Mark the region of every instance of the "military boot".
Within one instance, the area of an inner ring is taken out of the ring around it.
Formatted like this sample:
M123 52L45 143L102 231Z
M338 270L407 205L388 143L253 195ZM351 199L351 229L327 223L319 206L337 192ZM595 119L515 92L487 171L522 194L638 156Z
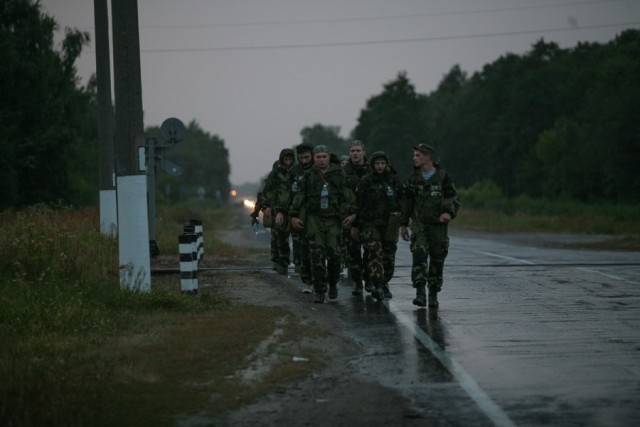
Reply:
M335 283L329 285L329 291L328 293L329 299L334 300L336 299L338 295L338 291L337 286Z
M352 295L357 296L359 296L363 294L363 287L362 282L358 283L355 283L355 286L353 292L352 290Z
M417 298L413 299L413 304L420 307L426 307L427 303L426 293L425 286L424 284L419 284L416 288L416 297Z
M384 292L382 286L376 286L376 287L372 289L371 296L376 299L379 300L383 300L384 298Z
M388 285L388 284L385 283L382 288L384 296L386 299L390 299L392 298L392 294Z
M374 290L375 289L372 283L367 281L366 280L364 287L364 288L368 293L372 293Z
M320 291L316 291L315 294L315 298L314 303L320 304L324 304L325 302L325 292Z
M439 304L437 297L437 291L431 290L430 288L428 295L428 306L434 308L438 308Z
M276 272L281 275L288 275L288 265L278 264Z

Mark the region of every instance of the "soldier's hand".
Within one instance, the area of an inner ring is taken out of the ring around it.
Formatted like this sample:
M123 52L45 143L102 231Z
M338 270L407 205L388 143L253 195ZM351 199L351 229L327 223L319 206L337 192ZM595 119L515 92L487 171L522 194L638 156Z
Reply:
M280 212L279 211L276 215L275 221L277 226L281 226L283 222L284 217L282 213Z
M356 217L356 214L352 214L348 216L343 220L343 225L348 226L352 224Z
M402 238L404 241L408 241L410 240L410 236L408 228L405 226L401 226L400 229L400 234Z
M304 229L304 224L302 220L296 217L292 217L290 221L292 226L295 230L300 230Z
M447 212L445 212L440 215L439 220L442 223L447 223L451 221L451 215Z

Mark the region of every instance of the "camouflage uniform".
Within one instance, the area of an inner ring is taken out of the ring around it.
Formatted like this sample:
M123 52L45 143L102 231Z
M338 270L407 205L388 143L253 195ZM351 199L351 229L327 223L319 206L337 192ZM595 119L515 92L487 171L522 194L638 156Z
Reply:
M390 167L386 154L382 152L376 152L371 155L371 165L373 166L375 160L383 157L387 162L387 169L382 173L373 170L362 178L358 186L357 195L357 217L355 225L359 228L360 240L368 254L366 266L373 290L372 295L379 299L392 297L388 284L394 273L398 237L399 217L401 210L401 202L402 188L398 176ZM356 288L354 295L362 294L362 290L358 293ZM389 234L389 230L395 231Z
M299 190L294 199L290 211L290 216L299 218L301 211L305 211L304 226L307 240L309 244L313 282L316 295L316 302L323 302L325 294L329 288L331 299L333 295L338 296L336 287L340 272L340 249L339 244L343 218L354 213L355 203L355 196L346 182L346 176L343 171L338 165L331 163L328 169L324 174L315 166L311 167L303 176L300 182ZM328 209L321 208L321 192L325 182L328 187Z
M369 278L367 277L365 265L366 265L368 256L367 249L362 246L361 242L351 238L350 231L348 228L343 230L343 249L346 255L346 260L349 273L349 277L354 281L354 294L360 294L363 286L363 280L369 284ZM351 160L343 168L347 177L349 185L354 194L357 192L357 188L361 178L371 171L371 168L365 157L365 163L361 165L354 165Z
M260 211L264 212L263 213L263 226L266 228L270 228L271 224L267 225L265 221L264 208L265 210L263 193L264 189L264 182L263 185L263 190L257 193L256 202L254 206L254 211L249 215L252 219L252 227L259 223L258 219ZM271 259L273 266L273 270L277 271L279 266L278 261L278 247L276 243L276 239L272 232L270 233L271 237L270 244L270 249Z
M293 180L293 176L291 173L291 166L286 166L283 161L284 156L290 156L294 159L294 153L292 149L283 149L280 154L278 163L275 168L271 171L266 180L263 192L263 209L271 208L271 214L273 223L272 228L272 259L277 265L277 271L281 274L287 274L287 270L290 263L290 252L289 239L290 233L288 215L288 210L291 199L291 188ZM275 225L276 213L282 213L284 217L282 225Z
M413 285L417 290L417 297L413 304L420 305L415 302L425 298L425 285L428 285L430 300L432 296L437 306L436 294L441 290L443 283L443 269L449 246L448 229L448 224L440 222L440 214L447 212L453 220L458 213L459 204L455 187L451 179L444 170L439 168L436 163L436 168L433 174L429 179L425 180L420 169L416 167L405 184L405 191L402 225L407 226L411 218L411 240L410 247L412 254L412 269L411 276Z
M306 285L312 285L312 276L310 262L309 247L308 242L305 236L305 230L292 230L293 259L296 270L300 275L301 281ZM301 179L305 172L311 168L313 164L313 158L306 166L299 162L290 168L292 176L291 201L292 203L299 188ZM313 145L306 143L302 143L296 147L296 154L308 151L313 157Z

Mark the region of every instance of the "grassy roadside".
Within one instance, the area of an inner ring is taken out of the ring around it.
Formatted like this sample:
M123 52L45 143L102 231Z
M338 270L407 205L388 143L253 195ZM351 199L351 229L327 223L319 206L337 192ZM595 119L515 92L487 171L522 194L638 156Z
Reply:
M455 221L455 227L460 229L496 233L540 233L563 234L587 234L603 236L602 238L592 242L574 243L566 244L564 247L603 250L640 251L640 222L630 221L624 221L614 225L607 224L607 219L602 216L585 217L548 214L532 215L520 213L511 214L495 210L477 209L462 209Z
M304 376L323 363L324 355L315 347L307 344L326 332L278 308L236 305L215 298L205 290L194 296L156 287L149 293L138 293L121 290L118 283L117 242L98 233L98 213L96 209L78 211L37 207L18 212L0 212L0 297L3 307L0 318L0 425L24 426L39 425L174 425L178 414L188 416L200 413L217 414L244 404L280 384ZM184 220L198 218L192 210L173 211L178 226L166 228L171 237L159 238L174 246ZM225 209L208 209L199 211L212 235L217 226L224 227ZM241 256L244 251L209 239L208 245ZM266 358L268 366L261 375L244 375ZM306 363L293 362L294 355L309 359Z
M523 233L542 233L599 235L607 237L596 242L566 245L572 247L590 249L640 251L640 237L639 204L615 204L606 201L582 202L566 200L540 200L522 196L515 198L506 198L492 182L481 182L467 189L459 190L462 207L454 225L463 229L496 233L518 232Z
M177 415L216 414L241 406L281 384L308 375L325 357L322 351L308 343L326 333L320 328L277 308L234 305L204 292L189 297L159 286L147 295L120 290L118 283L117 242L98 233L98 209L77 210L40 207L0 213L0 335L0 425L174 425ZM549 206L542 212L520 200L520 209L513 204L476 207L463 192L463 206L455 227L488 231L590 233L611 235L611 248L639 250L640 226L635 219L636 206L610 209L605 206L576 207ZM251 251L222 243L212 238L216 230L227 227L232 216L227 208L187 205L158 211L159 247L174 247L185 220L202 218L207 235L207 247L225 256L242 257ZM260 376L246 376L258 360L269 359L269 368ZM309 358L309 363L292 362L293 355ZM229 281L220 275L218 283L224 287Z

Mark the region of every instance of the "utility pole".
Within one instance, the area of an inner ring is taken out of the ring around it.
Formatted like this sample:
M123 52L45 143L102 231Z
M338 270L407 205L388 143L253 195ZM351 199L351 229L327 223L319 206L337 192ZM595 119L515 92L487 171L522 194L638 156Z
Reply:
M113 114L111 92L110 49L108 25L108 9L107 0L94 0L96 64L99 143L99 190L100 212L100 232L106 235L117 236L117 208L114 148L113 131Z
M119 255L120 281L121 287L140 291L149 291L151 287L149 235L147 199L147 179L144 167L144 155L140 156L145 146L143 118L137 0L112 0L114 60L116 168L117 180Z

